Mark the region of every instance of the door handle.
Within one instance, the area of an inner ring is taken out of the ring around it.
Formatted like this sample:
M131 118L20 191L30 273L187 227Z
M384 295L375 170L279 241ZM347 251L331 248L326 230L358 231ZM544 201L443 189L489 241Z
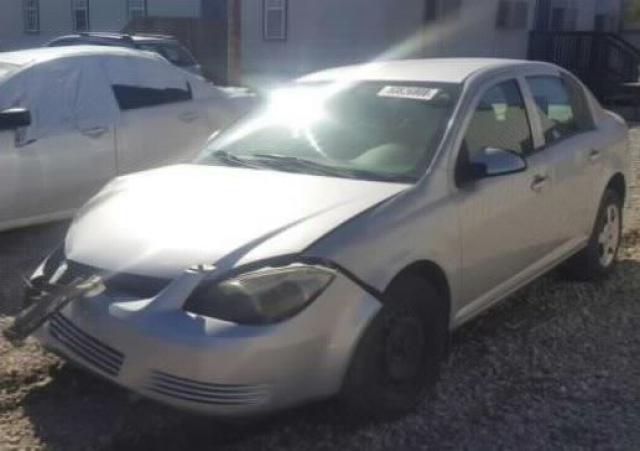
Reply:
M110 130L106 127L95 127L87 129L81 131L83 135L96 139L100 137L109 131Z
M199 117L198 113L194 112L187 112L179 114L179 118L182 122L189 123L194 122Z
M548 176L538 175L536 175L533 179L532 183L531 184L531 188L534 192L538 193L541 192L544 187L548 182Z
M599 150L595 150L595 149L590 151L588 157L590 162L594 163L598 161L601 158L602 154Z

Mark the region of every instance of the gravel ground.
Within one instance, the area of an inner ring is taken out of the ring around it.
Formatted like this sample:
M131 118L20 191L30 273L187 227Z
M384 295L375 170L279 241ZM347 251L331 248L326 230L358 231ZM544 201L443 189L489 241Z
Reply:
M417 413L394 423L357 423L331 402L318 403L250 425L224 426L210 419L192 416L143 400L44 353L34 341L16 350L0 339L0 449L222 449L235 450L280 449L304 450L365 449L513 449L584 448L640 450L640 234L634 231L640 215L633 210L617 272L605 283L567 283L552 273L454 333L452 354L444 369L442 382ZM0 315L14 315L19 305L20 275L31 269L64 235L65 223L0 234ZM634 140L640 156L640 129L634 129Z

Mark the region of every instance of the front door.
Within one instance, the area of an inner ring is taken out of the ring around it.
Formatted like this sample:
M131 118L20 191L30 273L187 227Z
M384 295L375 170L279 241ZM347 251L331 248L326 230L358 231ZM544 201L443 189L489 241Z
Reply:
M534 152L532 132L519 82L513 78L489 87L478 101L466 130L458 164L467 158L472 161L475 154L494 148L515 152L526 158L528 167L525 172L482 179L457 187L461 221L463 277L463 308L459 314L462 318L471 314L507 290L516 282L517 276L525 274L553 249L553 229L547 217L552 213L548 207L548 199L552 182L550 168L543 152Z
M64 218L81 206L115 175L114 146L114 126L106 126L80 130L71 127L19 146L15 151L22 163L23 169L30 168L20 180L22 200L28 196L33 198L33 202L25 203L25 209L22 213L23 217L34 217L42 215L55 215Z
M104 99L97 94L107 92L108 85L98 86L97 69L87 61L77 64L72 60L53 62L36 66L18 75L21 79L12 81L26 90L19 105L31 111L32 125L10 133L3 133L3 146L0 157L3 171L12 185L11 195L14 200L4 199L12 205L2 217L2 221L18 225L22 223L67 216L82 205L115 175L115 117L106 111ZM97 114L93 109L100 104Z

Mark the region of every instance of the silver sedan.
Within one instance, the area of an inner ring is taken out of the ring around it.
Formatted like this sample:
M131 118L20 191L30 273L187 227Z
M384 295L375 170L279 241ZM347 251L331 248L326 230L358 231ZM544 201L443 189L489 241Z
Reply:
M338 394L348 406L367 415L390 417L411 411L436 382L451 331L559 264L570 276L588 279L605 277L614 267L621 236L622 214L630 180L627 127L622 119L604 109L575 77L554 65L521 61L474 59L385 62L315 73L273 93L264 108L214 138L196 161L122 177L110 183L77 214L64 243L32 276L31 303L47 302L48 290L95 281L51 316L36 333L46 347L127 388L176 407L226 417L262 414Z

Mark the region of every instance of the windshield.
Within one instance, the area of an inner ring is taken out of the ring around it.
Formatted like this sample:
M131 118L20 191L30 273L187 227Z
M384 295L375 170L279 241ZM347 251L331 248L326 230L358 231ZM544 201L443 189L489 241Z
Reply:
M136 47L141 50L154 52L159 54L176 66L183 67L193 66L197 64L195 60L187 50L180 46L175 44L161 43L163 44L150 44L146 43L144 44L138 44Z
M265 106L261 110L215 138L197 161L201 164L246 166L260 169L264 168L321 175L404 182L415 182L421 176L433 157L458 96L459 85L447 84L365 82L344 88L329 84L317 85L301 84L273 92Z

